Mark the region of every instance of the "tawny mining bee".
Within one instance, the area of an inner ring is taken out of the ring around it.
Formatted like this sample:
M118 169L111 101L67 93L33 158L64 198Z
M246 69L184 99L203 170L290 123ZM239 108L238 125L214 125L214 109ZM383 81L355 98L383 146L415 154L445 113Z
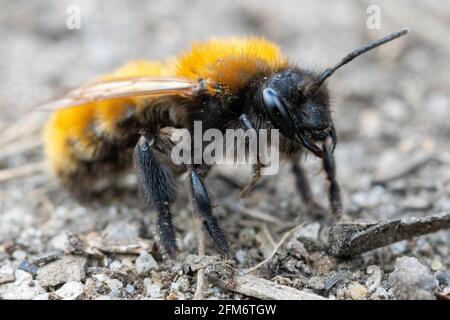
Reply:
M194 121L202 121L203 131L212 128L224 131L229 128L262 129L280 129L279 151L291 159L300 194L307 205L312 208L316 206L299 160L301 154L308 151L321 158L330 184L329 191L331 211L338 216L342 210L339 187L336 181L333 152L337 142L336 130L330 113L329 92L324 82L338 69L363 53L406 34L408 30L404 29L352 51L334 66L318 73L296 67L283 56L277 46L261 38L234 38L194 44L191 49L175 58L159 62L140 61L131 63L110 74L70 92L64 98L43 106L55 110L45 129L45 147L47 156L56 175L69 187L76 189L88 178L94 178L128 167L133 161L140 185L147 202L159 212L158 223L162 244L169 255L175 253L176 245L171 207L176 197L175 177L188 170L191 197L194 209L202 220L205 228L221 252L226 253L229 248L227 239L214 216L209 195L203 179L211 166L206 164L176 165L171 161L170 152L174 144L170 137L170 128L184 128L192 131ZM254 167L254 182L258 178L260 167L257 163Z

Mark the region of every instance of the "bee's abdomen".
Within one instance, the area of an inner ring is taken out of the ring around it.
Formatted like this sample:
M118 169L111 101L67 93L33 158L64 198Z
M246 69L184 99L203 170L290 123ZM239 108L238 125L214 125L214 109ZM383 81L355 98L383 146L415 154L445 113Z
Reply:
M107 173L120 171L131 164L131 148L137 140L138 132L140 126L137 103L131 99L117 100L98 102L76 107L59 110L52 115L45 128L44 134L45 152L52 171L68 186L76 186L86 178L96 178Z

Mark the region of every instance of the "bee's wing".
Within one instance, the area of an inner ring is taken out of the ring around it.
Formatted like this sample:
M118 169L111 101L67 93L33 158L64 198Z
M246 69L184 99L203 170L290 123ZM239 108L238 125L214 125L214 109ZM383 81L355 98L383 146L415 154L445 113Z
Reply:
M190 80L173 78L147 77L136 77L132 78L123 78L106 81L99 81L90 83L68 92L63 98L39 106L38 109L43 110L54 110L87 104L95 101L99 101L130 97L135 97L140 96L144 97L168 95L188 95L192 93L199 83Z

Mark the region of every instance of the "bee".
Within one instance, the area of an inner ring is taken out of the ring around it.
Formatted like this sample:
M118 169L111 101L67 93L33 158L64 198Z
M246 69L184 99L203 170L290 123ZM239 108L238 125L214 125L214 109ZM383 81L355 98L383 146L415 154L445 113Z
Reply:
M329 198L331 210L337 217L343 212L333 153L337 143L337 135L330 111L330 96L325 82L334 72L360 55L406 34L408 30L403 29L355 50L345 56L339 63L319 73L297 67L284 56L276 45L262 38L242 38L220 39L194 44L191 49L173 58L162 61L135 61L111 73L71 91L61 99L46 104L40 108L54 111L44 129L45 153L54 172L68 188L82 191L96 179L120 172L134 163L140 189L149 206L158 212L157 223L163 248L172 257L176 251L176 235L172 219L172 206L176 198L176 176L187 172L192 205L220 253L229 253L229 246L227 238L213 213L211 198L204 180L211 166L206 164L175 165L169 155L175 143L170 139L173 128L184 128L192 132L194 121L202 121L203 131L212 128L222 131L231 128L280 130L279 152L290 159L300 195L309 209L320 208L313 198L307 178L299 160L302 154L311 153L321 159L329 182ZM261 164L257 163L253 167L253 178L245 193L253 187L260 176Z

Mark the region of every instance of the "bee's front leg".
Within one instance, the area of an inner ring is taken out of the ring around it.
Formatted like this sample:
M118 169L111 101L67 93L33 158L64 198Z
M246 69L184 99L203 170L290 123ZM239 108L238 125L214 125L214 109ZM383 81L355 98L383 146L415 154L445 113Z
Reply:
M228 242L224 233L218 223L217 218L213 216L211 201L207 190L202 178L206 173L204 166L196 165L189 170L189 179L192 203L195 211L203 221L203 225L212 238L214 243L223 254L228 254L229 250Z
M292 165L292 169L294 174L296 178L296 182L297 188L300 194L304 204L306 205L309 214L322 218L327 216L327 210L324 208L314 200L310 186L309 181L303 168L298 162L298 159L294 159Z
M167 162L166 153L168 151L161 147L157 135L152 136L146 133L143 133L134 150L134 166L137 173L139 184L145 198L149 204L159 212L158 223L159 230L163 247L170 256L174 256L176 249L176 242L175 231L172 220L172 214L170 209L176 197L176 187L173 172Z
M323 147L324 155L323 162L323 166L326 173L327 174L327 178L330 184L329 189L329 195L330 205L333 213L336 218L341 218L342 212L342 203L340 189L339 185L336 179L336 170L335 161L333 153L332 148L329 143L325 143Z

